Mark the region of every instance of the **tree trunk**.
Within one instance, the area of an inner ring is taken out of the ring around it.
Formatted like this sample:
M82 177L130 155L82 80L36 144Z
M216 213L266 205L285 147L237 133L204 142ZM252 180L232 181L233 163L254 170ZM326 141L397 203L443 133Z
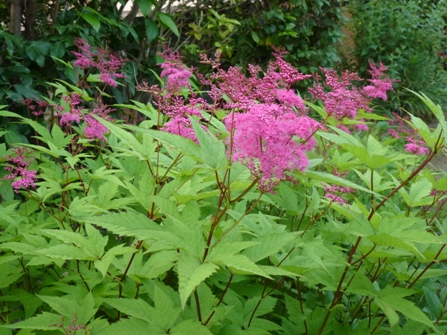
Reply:
M10 5L10 16L9 29L10 33L17 35L21 35L21 21L24 4L24 0L11 0Z
M26 38L31 40L36 38L35 28L36 24L38 8L37 4L37 0L26 0L25 17L25 34Z

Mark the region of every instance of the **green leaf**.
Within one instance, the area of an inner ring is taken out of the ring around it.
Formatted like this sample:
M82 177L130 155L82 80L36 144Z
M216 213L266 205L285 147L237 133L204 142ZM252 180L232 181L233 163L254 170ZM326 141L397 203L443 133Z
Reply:
M260 38L259 36L255 31L251 31L251 36L253 40L255 43L259 43L260 42Z
M61 315L45 312L43 313L28 319L9 325L3 325L3 327L15 329L19 328L20 329L27 329L48 330L55 329L59 328L56 325L61 323L62 321Z
M150 321L155 311L153 307L143 300L139 298L138 299L116 298L111 298L107 299L104 299L104 302L127 315L145 321Z
M149 44L150 43L153 41L154 41L158 34L158 27L156 23L151 18L147 18L145 21L145 26L146 36L148 40Z
M202 155L201 151L199 146L191 140L179 135L177 135L161 131L155 130L144 129L140 127L126 126L126 128L132 129L148 135L164 144L174 147L178 149L183 153L190 156L200 159Z
M148 334L159 335L166 334L166 332L158 327L154 327L154 326L149 324L149 323L139 319L134 318L122 319L99 332L94 335L127 335L144 334Z
M99 19L98 15L90 10L87 6L81 14L81 18L82 16L86 22L87 21L93 28L96 32L99 32L101 25L100 19Z
M157 15L159 20L166 26L178 37L180 37L180 35L177 27L175 23L168 14L162 13L163 12L158 12Z
M67 260L73 259L93 261L97 259L95 256L83 249L70 245L56 245L48 248L37 250L36 253L42 255L52 258Z
M390 323L393 325L397 323L396 316L397 314L393 311L397 311L401 313L406 317L411 320L413 320L426 325L433 328L433 324L430 320L419 308L415 306L413 302L401 298L397 298L394 296L380 295L380 299L378 296L375 300L379 306L385 313L389 319ZM387 312L383 309L386 308Z
M212 335L212 333L206 327L196 320L191 319L187 319L182 321L171 329L169 333L169 334L176 335Z
M429 204L433 201L432 200L431 198L427 199L424 199L429 201L429 203L424 202L423 199L429 197L431 191L433 187L432 183L427 180L429 179L424 178L419 180L412 184L411 185L409 193L409 200L407 204L411 207L412 207Z
M218 139L208 132L203 129L201 125L197 122L191 118L191 123L200 145L202 162L214 169L218 169L223 167L227 165L225 147L222 141Z
M179 253L175 250L166 250L158 252L151 255L148 261L146 261L143 267L140 272L141 276L145 278L157 278L168 271L174 266L177 261L179 257Z
M153 1L151 0L138 0L138 3L140 7L140 10L144 17L146 17L151 11L153 5Z
M59 58L58 59L63 57L65 53L65 48L63 43L59 41L52 44L50 50L50 55L55 58Z
M217 265L210 263L200 263L198 259L190 255L181 254L178 261L177 266L177 270L179 278L179 289L180 297L182 308L184 308L186 304L187 300L196 287L207 278L217 271L218 267Z

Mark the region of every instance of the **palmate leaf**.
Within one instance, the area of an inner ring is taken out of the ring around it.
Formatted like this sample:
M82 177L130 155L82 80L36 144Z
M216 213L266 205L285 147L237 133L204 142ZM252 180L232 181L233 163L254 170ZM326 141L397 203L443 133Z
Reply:
M177 265L177 270L179 278L179 289L180 297L182 308L184 308L186 304L187 300L196 287L207 278L217 271L219 267L218 265L209 262L205 263L201 263L198 259L190 255L180 254L180 256Z

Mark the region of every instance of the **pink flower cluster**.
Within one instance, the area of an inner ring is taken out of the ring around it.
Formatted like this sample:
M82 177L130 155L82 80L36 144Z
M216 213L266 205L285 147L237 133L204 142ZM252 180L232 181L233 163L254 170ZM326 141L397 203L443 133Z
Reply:
M370 62L371 71L369 71L372 76L370 80L371 85L366 86L360 90L354 83L361 80L356 73L345 71L340 77L335 70L320 68L326 78L325 83L322 84L319 77L316 77L316 82L312 88L308 88L314 100L320 100L324 103L327 113L339 121L344 118L355 119L357 115L357 111L360 109L371 112L370 104L372 98L380 98L386 101L387 97L386 92L392 89L392 85L394 81L383 73L388 69L380 63L379 67Z
M369 79L371 85L366 85L368 86L363 87L362 92L366 95L373 98L379 98L385 101L387 100L387 91L393 91L393 86L392 88L393 83L398 80L393 80L388 77L384 73L388 68L384 66L380 61L379 67L378 67L370 61L369 62L371 70L367 71L371 74L372 79Z
M85 108L82 104L81 96L75 93L71 93L63 97L63 100L67 103L68 107L67 109L60 105L56 107L60 112L56 115L61 117L59 122L61 126L65 126L70 127L72 122L80 123L82 119L86 123L84 134L85 138L94 139L105 140L104 136L108 131L106 127L91 115L95 115L107 119L109 118L108 114L113 110L102 103L96 103L92 108L88 110L88 114L84 113Z
M100 81L112 87L117 87L118 83L116 81L117 78L123 78L124 74L120 72L122 66L125 60L117 55L105 50L99 48L95 50L84 40L76 37L75 44L81 52L71 52L78 58L74 61L73 65L82 69L90 69L95 68L100 71L99 78Z
M271 192L278 182L286 178L285 172L297 169L303 171L308 165L308 159L305 152L311 150L316 144L312 136L319 127L319 123L306 116L299 116L295 113L282 109L280 105L274 104L254 104L249 110L242 113L229 114L225 117L224 121L229 132L233 132L232 145L228 145L234 150L230 154L233 160L242 162L250 169L251 173L259 179L260 188L266 192Z
M394 119L389 121L390 125L397 125L397 129L390 129L389 132L391 136L397 139L402 138L406 141L405 147L407 152L417 155L424 155L430 152L427 147L425 141L421 137L416 130L409 126L405 121L410 119L408 116L402 117L395 113L394 115Z
M193 71L182 64L178 54L168 50L161 54L166 59L162 66L161 78L166 78L166 84L163 89L153 86L142 85L139 89L152 93L155 106L169 119L161 129L197 141L191 125L191 115L199 122L203 122L201 110L211 114L219 110L228 111L223 120L230 135L227 139L228 158L244 163L259 181L260 188L266 192L271 192L280 180L287 179L287 171L307 169L308 163L307 152L315 146L314 134L321 126L318 122L308 117L303 99L292 89L292 85L299 81L312 77L301 73L283 59L284 52L280 49L274 52L275 60L270 63L264 74L258 66L248 65L248 76L238 67L231 67L225 70L220 67L218 54L215 61L201 55L201 62L212 66L213 72L208 77L195 73L201 84L209 89L208 93L211 103L193 93L188 81ZM329 114L340 120L345 117L354 119L359 109L371 110L369 105L373 97L386 98L386 91L392 89L392 81L382 73L387 69L382 64L378 67L371 64L371 84L363 89L357 88L353 83L360 80L357 74L346 72L339 76L334 70L322 69L326 77L324 85L318 82L309 90L314 98L322 100ZM342 193L347 190L328 188L328 198L332 193L334 201L339 201L334 192ZM180 89L190 87L189 95L179 94ZM360 130L368 129L366 124L359 124L355 127Z
M249 76L245 75L240 68L234 66L225 71L219 67L218 61L212 61L203 55L202 62L212 65L215 71L208 79L196 74L202 83L210 88L209 93L211 104L191 91L188 99L178 94L179 90L188 85L187 80L191 74L191 70L182 65L178 55L169 50L161 55L166 59L162 66L162 77L167 77L166 86L163 90L153 86L139 88L152 93L154 97L154 103L163 114L169 116L169 121L161 129L196 141L189 116L193 116L200 121L202 117L201 110L213 113L217 110L225 110L232 111L223 119L232 138L227 139L228 149L228 156L247 165L255 177L259 179L259 186L266 192L272 191L280 180L287 178L285 173L294 169L304 170L309 163L305 152L314 148L315 142L312 136L319 127L319 123L306 116L306 110L303 100L291 89L291 85L310 76L304 75L283 60L281 50L274 53L276 59L270 63L266 73L261 77L259 67L249 66Z
M160 75L161 78L166 78L166 85L165 87L167 91L175 95L181 88L189 86L189 79L192 75L192 72L181 62L181 58L179 54L175 52L170 49L165 49L160 55L166 60L159 66L163 69Z
M14 149L15 156L9 154L7 157L8 162L5 169L10 173L2 179L7 180L15 180L10 184L13 188L15 193L18 193L21 188L27 189L35 187L35 182L37 178L37 171L29 169L30 165L32 161L27 161L27 149L18 147Z

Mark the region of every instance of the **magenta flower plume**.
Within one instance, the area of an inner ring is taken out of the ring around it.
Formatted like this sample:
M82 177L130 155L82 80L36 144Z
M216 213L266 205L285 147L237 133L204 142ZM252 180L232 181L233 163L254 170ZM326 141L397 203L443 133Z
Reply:
M112 87L117 87L118 84L116 80L118 78L124 78L124 75L121 70L125 60L117 55L105 50L99 48L95 49L90 46L87 41L76 37L75 43L80 52L71 52L76 56L76 60L74 61L73 65L82 69L98 69L100 73L98 78L102 82Z
M2 179L7 180L15 180L10 184L13 188L15 193L18 193L21 188L27 189L35 187L35 182L37 178L37 171L29 169L32 160L27 160L27 155L28 153L26 148L17 147L14 150L15 155L10 155L6 157L8 162L5 168L9 173L9 175L7 175Z
M231 114L225 117L224 121L229 132L233 134L231 146L233 150L231 154L233 161L240 161L248 167L253 175L260 179L260 188L267 192L271 192L278 182L286 178L285 171L304 170L308 165L308 159L305 152L311 150L315 145L315 141L311 137L318 128L320 123L306 116L299 117L294 113L288 112L284 113L278 105L257 104L252 106L250 110L244 113Z
M371 69L369 72L373 78L368 80L373 84L366 86L362 89L363 93L370 97L375 98L379 98L385 101L387 100L387 91L393 91L393 84L397 80L393 80L383 73L389 68L384 66L380 61L379 67L378 67L370 61L369 62Z
M164 62L159 66L163 69L160 75L161 78L166 78L166 89L168 93L173 94L178 93L180 89L189 85L189 79L192 75L192 72L181 62L181 58L178 53L172 51L172 49L166 49L159 55L164 58Z
M396 82L383 73L388 69L380 63L379 67L370 62L371 71L369 71L372 77L369 81L372 84L359 89L355 83L361 80L356 73L345 71L340 77L334 69L321 69L325 76L325 84L318 81L309 90L314 100L320 100L324 103L327 113L339 121L344 118L354 119L357 115L358 109L363 109L368 112L371 112L370 104L373 98L380 98L386 101L387 97L386 92L392 89L392 83Z

